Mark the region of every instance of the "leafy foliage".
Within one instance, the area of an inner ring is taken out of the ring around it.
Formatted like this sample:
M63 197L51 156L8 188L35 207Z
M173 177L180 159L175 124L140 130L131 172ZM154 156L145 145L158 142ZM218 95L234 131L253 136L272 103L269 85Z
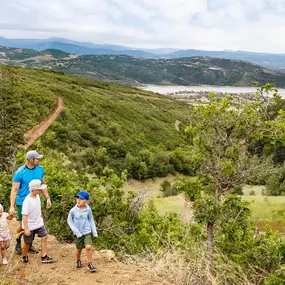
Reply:
M120 253L132 254L146 251L154 253L162 249L176 250L188 261L195 248L203 248L206 240L209 244L209 228L203 226L211 224L214 235L214 252L222 252L228 260L243 268L243 272L253 284L282 284L284 277L283 271L285 239L269 231L264 235L253 237L248 204L235 195L227 195L233 188L238 189L248 178L261 173L268 177L267 173L271 168L270 160L250 152L250 145L261 139L266 138L266 142L282 142L284 138L284 114L281 110L271 117L266 105L259 102L253 102L245 106L231 105L231 98L218 99L214 95L210 104L206 106L196 106L191 120L187 117L193 111L184 104L164 97L124 86L69 77L58 73L12 68L17 79L10 84L9 76L3 78L9 82L1 99L13 104L20 100L21 104L20 113L9 117L12 126L17 123L21 134L51 111L55 104L55 95L62 95L66 108L59 118L40 140L33 146L46 155L42 163L45 169L48 187L53 204L51 209L46 209L43 204L44 216L49 232L66 241L73 241L73 236L66 222L68 213L75 203L74 195L81 189L89 190L91 197L90 204L98 227L99 237L94 241L98 247L113 249ZM188 224L182 223L176 214L159 215L152 202L146 204L140 196L123 192L123 184L129 176L141 179L152 176L164 175L172 170L187 174L172 185L164 182L163 189L185 193L186 197L192 202L196 223ZM15 165L0 173L0 201L6 209L10 206L8 199L11 187L12 171L24 162L24 150L17 153ZM177 117L185 127L189 123L187 136L175 130L173 123ZM231 275L224 279L233 284L239 284ZM277 177L280 184L284 175L282 170ZM220 254L214 266L221 260ZM273 86L264 86L265 91ZM190 139L190 146L185 146Z
M127 177L125 172L119 176L115 174L113 170L105 168L102 177L87 175L83 175L74 170L71 163L66 156L55 151L41 148L40 151L45 154L46 158L41 161L45 169L48 187L52 202L52 209L46 209L43 201L42 208L47 227L50 233L56 235L60 240L71 241L75 238L67 225L67 218L69 210L74 206L76 201L74 195L81 189L87 190L90 194L90 199L89 203L99 232L99 237L94 240L98 248L107 248L115 250L119 253L126 252L130 254L141 252L147 248L154 252L163 246L179 244L183 247L187 245L181 240L193 240L192 236L185 236L187 231L190 231L193 227L192 225L184 226L176 214L169 214L164 217L160 216L152 203L145 204L145 201L133 193L125 193L122 188L123 184ZM1 186L1 194L8 207L9 201L5 198L10 192L10 186L8 182L11 177L4 176L0 179L8 183ZM22 152L18 159L23 159Z
M246 104L238 104L234 106L232 103L232 97L219 98L212 94L210 104L206 105L199 105L194 108L191 125L187 127L193 147L201 156L199 174L204 180L209 182L205 191L200 187L200 193L196 194L185 192L191 200L194 200L195 219L199 222L206 225L208 240L207 244L208 248L208 253L206 265L207 271L207 279L210 283L210 278L213 267L213 255L215 234L214 231L215 225L220 224L223 232L231 232L232 239L235 237L231 231L234 227L238 225L236 221L228 220L232 207L236 208L239 207L238 201L233 199L224 201L223 196L229 194L232 188L240 187L245 182L256 173L270 173L272 168L268 161L254 155L248 151L251 144L256 140L266 138L271 141L284 139L285 129L284 112L279 111L277 116L273 118L269 116L267 107L270 104L274 105L280 99L275 88L271 84L267 84L259 89L257 93L257 100ZM272 99L266 97L267 93L271 91L275 92ZM227 223L221 223L225 213L227 216ZM244 232L244 228L239 228L240 233ZM242 220L241 225L246 224ZM232 202L224 204L225 201Z

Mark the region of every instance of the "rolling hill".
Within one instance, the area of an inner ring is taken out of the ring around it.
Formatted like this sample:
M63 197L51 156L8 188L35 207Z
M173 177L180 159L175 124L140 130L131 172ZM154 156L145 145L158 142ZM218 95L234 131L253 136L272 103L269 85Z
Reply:
M173 171L187 172L191 171L191 165L186 164L187 158L182 158L181 152L187 151L187 137L183 131L187 124L191 109L187 104L167 97L127 86L73 77L49 71L10 67L14 75L16 100L22 104L15 105L22 134L46 117L56 105L58 95L63 99L65 107L57 119L37 143L44 147L64 153L73 164L74 168L80 172L102 174L104 167L108 166L119 173L127 169L130 177L143 178L161 176ZM177 120L181 122L179 131L174 127Z
M48 49L41 52L29 49L24 49L0 47L0 64L3 64L51 70L92 79L122 83L130 85L150 84L173 85L198 85L205 84L209 85L232 86L251 86L254 80L262 84L269 82L273 84L277 87L285 87L285 74L261 67L255 64L244 61L206 57L197 57L170 59L150 59L140 58L122 55L86 55L80 56L68 53L55 49Z
M267 68L285 72L285 54L276 54L242 51L227 51L229 50L214 51L191 49L159 48L153 49L135 48L112 44L96 44L89 42L82 42L56 37L45 39L8 39L0 36L0 45L13 48L25 48L34 49L38 51L42 51L46 49L59 49L66 52L81 55L99 55L106 54L125 55L153 59L163 58L168 59L187 57L194 57L203 56L239 60L244 60L252 62Z

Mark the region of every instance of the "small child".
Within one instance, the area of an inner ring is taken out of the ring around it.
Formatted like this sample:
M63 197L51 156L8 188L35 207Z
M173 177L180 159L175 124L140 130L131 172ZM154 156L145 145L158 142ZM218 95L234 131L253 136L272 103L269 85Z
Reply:
M42 191L42 190L47 188L47 184L42 184L41 180L35 179L30 181L29 185L30 193L25 199L23 203L22 210L22 227L24 230L24 240L23 253L22 260L24 264L28 264L29 260L27 255L29 248L33 241L36 234L41 238L41 263L51 263L55 260L47 255L47 240L48 234L44 225L41 210L41 203L39 195Z
M93 217L92 211L88 204L89 196L88 192L82 190L76 194L76 204L70 211L68 217L68 224L71 229L76 236L77 237L75 241L77 251L76 252L76 256L77 260L76 265L77 268L82 268L83 266L81 262L81 251L85 246L88 264L88 270L91 272L95 272L96 270L92 263L92 237L91 232L95 238L98 236L95 223Z
M5 212L4 211L3 207L0 203L0 253L2 257L2 263L7 266L8 262L6 255L6 250L9 248L11 239L8 226L7 219L10 220L12 219L12 216Z

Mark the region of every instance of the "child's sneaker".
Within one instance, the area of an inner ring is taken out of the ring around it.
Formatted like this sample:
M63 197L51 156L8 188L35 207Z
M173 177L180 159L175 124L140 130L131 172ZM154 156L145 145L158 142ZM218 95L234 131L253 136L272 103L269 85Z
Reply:
M5 265L9 264L8 263L8 261L6 257L5 256L2 260L2 264Z
M29 260L28 262L28 256L24 256L22 257L22 261L24 264L28 264Z
M88 270L91 272L96 272L96 270L92 263L89 263L88 266Z
M31 245L30 246L28 252L32 254L36 254L39 253L39 250L35 248Z
M48 257L47 255L43 257L41 257L41 262L44 263L53 263L54 261L54 259L50 257Z
M83 266L80 260L76 262L76 268L83 268Z
M20 255L22 253L21 242L21 237L23 236L24 232L25 231L21 231L16 239L16 243L15 248L16 253Z
M20 255L22 253L21 242L21 237L20 237L16 239L16 243L15 248L16 253Z

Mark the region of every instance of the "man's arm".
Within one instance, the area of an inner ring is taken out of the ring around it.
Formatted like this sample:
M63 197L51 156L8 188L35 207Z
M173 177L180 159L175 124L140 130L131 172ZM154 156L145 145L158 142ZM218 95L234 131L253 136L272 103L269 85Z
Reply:
M15 208L15 204L18 190L20 186L20 183L14 182L12 182L12 188L10 196L10 204L9 215L13 215L13 217L16 213Z
M43 194L47 201L46 206L48 209L51 207L51 200L49 195L48 192L47 188L42 190ZM42 180L42 184L46 184L45 178L43 176Z

